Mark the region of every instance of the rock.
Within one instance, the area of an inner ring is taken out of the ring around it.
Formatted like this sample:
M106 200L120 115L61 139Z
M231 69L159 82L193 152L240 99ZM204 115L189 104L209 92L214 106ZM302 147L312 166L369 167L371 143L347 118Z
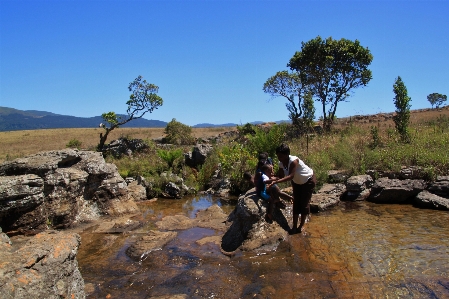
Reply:
M339 204L342 196L346 190L345 185L341 184L324 184L321 188L317 193L312 195L310 206L310 210L315 213L326 210L331 207Z
M167 216L163 217L161 221L156 222L156 226L160 229L165 230L182 230L191 228L196 226L205 228L209 228L217 230L225 230L226 228L225 223L228 217L218 205L215 204L204 210L198 212L195 219L192 219L183 215Z
M418 206L424 208L436 209L443 210L449 210L449 200L448 198L444 198L437 195L433 194L428 191L425 190L421 192L415 197L414 203Z
M336 170L331 170L329 171L328 172L328 182L331 183L345 183L348 178L348 175L346 171Z
M92 220L106 214L115 215L137 211L137 207L133 199L129 196L127 184L119 174L115 165L106 163L101 153L88 151L80 151L72 149L44 152L0 164L0 225L6 232L27 233L33 234L51 227L56 228L67 228L80 222Z
M368 198L370 194L370 189L374 182L372 176L368 175L363 175L353 176L348 179L346 183L346 187L347 191L344 196L344 199L347 200L359 201L364 200Z
M399 174L399 178L402 179L425 179L426 177L426 175L423 168L418 166L408 166L410 167L406 167L402 168Z
M51 231L47 231L36 235L23 246L15 251L0 250L0 294L0 298L85 298L84 287L84 282L78 267L76 256L80 243L80 236L76 234Z
M227 229L225 224L228 217L218 205L214 204L206 209L198 212L195 219L195 222L197 226L205 228L211 228L217 230L221 230L223 231Z
M232 254L236 249L247 250L254 250L264 248L271 249L275 249L281 241L287 237L289 228L288 223L292 216L291 211L291 205L288 205L286 209L282 211L276 208L273 212L273 222L269 225L264 219L266 208L266 202L256 195L255 188L249 190L244 194L239 197L238 202L234 210L228 217L228 222L232 222L225 234L223 235L221 244L222 252L226 254Z
M449 176L438 176L436 180L429 185L428 191L432 193L440 196L445 198L449 198Z
M36 230L42 230L46 228L46 219L44 213L43 205L45 197L44 194L44 180L35 174L26 174L15 176L0 176L0 224L7 232L21 230L22 228L29 232Z
M357 193L359 193L367 189L371 188L373 184L373 180L371 176L369 175L360 175L356 176L352 176L348 179L346 183L346 187L347 191Z
M126 250L126 254L133 259L137 259L141 260L147 255L151 252L155 250L161 250L164 245L175 238L177 235L177 233L171 231L167 232L149 231L147 235L140 238L134 243Z
M194 168L198 167L200 165L204 164L206 158L209 153L213 148L211 145L207 144L198 144L193 148L192 152L184 154L185 160L186 165L187 165Z
M163 197L170 198L181 198L181 190L175 183L171 182L170 182L165 185L164 191L162 194Z
M11 245L12 243L9 237L4 233L3 234L2 230L0 226L0 244L7 244Z
M379 203L404 203L414 198L415 196L426 188L426 183L422 180L402 180L396 179L380 178L374 182L369 199L371 201Z
M139 152L150 147L141 139L134 139L120 138L113 141L109 144L103 147L103 152L113 155L115 157L120 157L123 155L131 156L135 152Z
M142 200L146 200L147 198L147 191L145 186L138 184L138 182L136 181L134 181L128 184L128 191L131 197L136 201Z

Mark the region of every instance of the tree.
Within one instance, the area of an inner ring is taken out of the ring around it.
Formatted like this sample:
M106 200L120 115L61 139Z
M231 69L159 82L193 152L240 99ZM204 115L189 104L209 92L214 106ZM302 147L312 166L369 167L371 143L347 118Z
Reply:
M101 124L99 125L105 130L105 134L100 134L100 142L98 146L98 150L102 150L107 139L109 133L116 128L120 127L121 125L125 124L134 119L142 118L147 112L151 113L155 109L156 109L163 104L163 99L157 95L159 87L153 84L148 83L139 75L134 81L129 84L128 89L131 93L129 100L125 103L128 105L126 118L119 116L114 112L103 113L101 118L109 125Z
M343 38L339 40L335 40L330 37L324 40L320 36L307 42L302 42L301 51L295 53L287 65L291 70L295 70L298 74L302 84L310 90L315 98L322 103L323 121L324 129L328 131L331 129L334 119L338 103L346 100L351 90L361 86L366 86L368 82L372 79L372 72L367 68L372 61L373 57L368 48L362 47L358 40L352 41Z
M427 96L428 101L431 103L433 109L434 104L435 105L437 109L438 108L447 100L447 96L442 94L436 93L432 93Z
M166 136L165 137L166 142L177 145L189 145L194 143L195 142L195 138L191 135L193 129L189 126L177 121L174 117L167 125L164 132L165 132Z
M263 90L265 93L270 94L272 98L279 97L283 97L287 100L286 107L289 112L289 118L294 126L301 132L305 131L306 125L309 121L305 119L314 118L314 114L315 110L313 106L313 101L306 104L303 101L304 96L308 94L297 73L290 73L287 71L280 71L271 77L264 83Z
M393 118L395 125L396 129L400 135L403 142L410 142L410 136L408 130L409 121L410 115L410 109L411 105L410 104L411 98L408 96L407 89L400 76L398 76L393 86L393 90L395 94L394 102L396 109L396 114Z

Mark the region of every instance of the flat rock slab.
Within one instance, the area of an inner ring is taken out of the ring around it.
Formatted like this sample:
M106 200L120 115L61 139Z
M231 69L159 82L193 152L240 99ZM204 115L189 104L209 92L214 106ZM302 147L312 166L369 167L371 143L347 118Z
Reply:
M192 219L186 216L182 215L166 216L160 221L156 222L157 227L162 230L182 230L187 229L198 226L204 228L209 228L222 231L226 230L226 220L228 217L222 210L219 206L215 204L208 208L204 210L198 212L195 219Z
M403 180L395 179L381 178L376 180L371 189L371 193L369 199L370 201L378 203L404 203L408 201L413 199L415 196L426 188L426 184L424 180L408 180L410 179Z
M126 254L130 257L134 259L142 259L151 252L155 250L161 250L163 246L173 239L177 236L177 232L171 232L173 231L165 232L153 231L149 231L147 235L141 237L126 250Z
M449 210L449 199L441 197L428 191L424 190L417 195L414 201L415 204L420 207L425 208L444 210Z

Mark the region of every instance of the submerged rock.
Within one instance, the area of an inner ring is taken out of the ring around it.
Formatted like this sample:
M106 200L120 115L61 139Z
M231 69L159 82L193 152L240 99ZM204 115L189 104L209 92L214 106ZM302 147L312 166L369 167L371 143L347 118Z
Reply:
M155 250L161 250L164 245L175 238L178 234L176 232L168 231L170 232L149 231L147 235L141 237L126 250L126 254L130 257L134 259L142 259L151 252Z

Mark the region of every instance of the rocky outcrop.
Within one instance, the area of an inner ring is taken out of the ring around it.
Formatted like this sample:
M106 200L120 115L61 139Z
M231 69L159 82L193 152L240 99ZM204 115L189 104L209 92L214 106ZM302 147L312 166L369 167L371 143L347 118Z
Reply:
M79 271L76 256L80 243L80 235L53 231L48 231L36 235L20 248L15 249L9 244L5 242L0 242L0 298L72 298L85 298L84 287L84 281Z
M184 154L186 166L187 165L195 168L205 163L206 158L209 153L213 148L211 145L207 144L198 144L193 148L192 152L191 152Z
M426 188L426 184L424 180L408 180L410 179L403 180L395 179L381 178L376 180L371 189L371 193L369 199L370 201L378 203L405 203L412 200L415 196Z
M115 165L106 163L101 153L88 151L80 151L72 149L44 152L7 162L0 165L0 224L5 232L18 233L37 233L49 227L58 228L66 228L79 222L93 220L104 214L115 215L136 211L137 207L128 193L127 184L119 174Z
M234 210L229 216L227 221L231 224L226 232L223 236L221 245L222 251L226 254L232 254L235 250L240 249L246 251L264 248L275 249L281 240L283 240L287 237L289 228L288 224L292 216L290 204L283 210L275 209L273 212L273 222L270 224L265 221L264 218L266 211L266 202L256 195L254 187L239 197L238 202Z

